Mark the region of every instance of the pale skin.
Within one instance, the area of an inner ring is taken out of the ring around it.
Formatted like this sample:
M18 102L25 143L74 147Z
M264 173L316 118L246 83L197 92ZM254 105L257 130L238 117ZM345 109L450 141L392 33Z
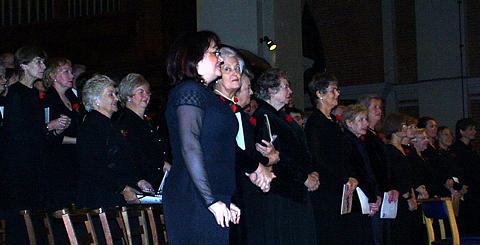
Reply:
M70 89L72 86L73 75L72 74L71 66L67 63L57 68L54 74L52 74L50 78L54 80L52 87L56 90L60 97L64 105L70 110L72 110L71 104L65 94L66 90ZM62 144L76 144L76 137L63 136ZM70 119L68 124L70 124Z

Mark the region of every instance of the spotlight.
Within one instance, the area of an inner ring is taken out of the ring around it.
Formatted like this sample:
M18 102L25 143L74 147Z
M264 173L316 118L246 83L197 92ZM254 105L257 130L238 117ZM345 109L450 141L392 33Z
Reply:
M265 42L270 51L276 50L277 46L268 36L264 36L264 37L260 39L260 43L261 43Z

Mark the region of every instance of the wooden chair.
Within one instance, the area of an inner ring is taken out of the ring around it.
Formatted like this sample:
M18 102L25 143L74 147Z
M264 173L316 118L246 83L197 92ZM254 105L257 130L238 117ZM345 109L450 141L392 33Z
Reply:
M127 233L120 208L110 208L104 209L105 208L100 208L93 211L98 214L101 222L107 245L113 245L115 241L121 240L122 244L127 244Z
M20 213L23 217L26 227L30 245L37 245L37 237L47 238L49 245L55 245L55 242L50 220L47 212L38 210L34 211L30 210L21 210Z
M147 225L145 216L145 212L143 208L139 206L133 206L131 207L122 207L122 216L126 231L128 243L129 245L133 245L134 237L141 237L141 245L149 245L149 238Z
M98 245L98 241L96 235L93 223L90 215L90 211L84 210L71 210L63 209L55 212L54 215L56 218L60 218L63 220L66 231L71 245ZM80 231L82 228L83 232Z
M151 232L152 233L152 237L153 245L164 245L168 244L168 242L165 223L164 218L163 210L162 206L151 206L146 208L148 218ZM158 216L158 219L154 218Z
M432 245L443 244L463 245L470 244L480 244L480 237L461 237L459 233L451 200L450 198L433 198L431 199L427 199L421 200L421 206L423 211L423 215L427 231L428 237L428 243ZM435 235L435 231L433 227L433 222L438 221L440 228L440 240ZM445 228L444 224L446 220L450 224L451 238L447 238L445 232Z
M0 245L5 245L6 243L6 221L2 219L0 219Z

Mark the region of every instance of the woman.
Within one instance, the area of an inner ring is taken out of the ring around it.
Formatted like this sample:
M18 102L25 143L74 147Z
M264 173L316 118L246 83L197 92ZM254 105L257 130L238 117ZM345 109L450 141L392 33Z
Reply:
M263 201L263 207L266 212L264 216L265 227L263 228L265 240L256 242L253 244L312 244L316 243L312 210L308 191L315 191L319 185L318 174L312 170L309 154L305 142L305 136L301 127L281 109L288 103L292 93L285 72L277 69L269 69L256 81L254 92L259 101L259 108L253 113L256 121L257 141L261 143L260 139L272 142L274 146L280 153L280 160L272 166L274 174L278 177L272 181L270 192L265 195Z
M418 128L424 128L429 141L429 143L423 155L429 159L433 159L435 156L435 152L437 144L437 141L436 136L437 138L438 125L437 120L431 117L426 116L419 118L418 123L418 125L417 123Z
M2 195L1 209L13 216L7 217L11 234L6 235L11 239L21 239L24 227L19 227L17 210L38 207L43 207L44 188L45 186L43 172L44 146L48 136L54 133L59 134L68 127L71 120L67 117L62 117L49 121L45 121L44 110L40 105L39 92L32 86L35 80L42 78L45 68L44 61L47 53L37 47L21 47L15 54L17 68L20 73L20 81L10 86L6 99L4 114L5 149L0 174L0 187ZM10 240L7 244L25 244L20 241Z
M149 117L144 113L150 101L151 92L149 83L141 74L130 73L122 79L118 87L120 103L125 108L118 117L114 126L116 131L124 136L126 140L127 146L126 150L130 156L130 159L134 159L133 163L140 172L140 179L138 185L143 192L152 192L158 189L163 175L163 169L169 169L170 165L167 161L167 148L164 140L150 123Z
M460 209L459 220L461 231L467 234L478 234L480 231L478 224L478 220L480 220L480 214L478 211L478 207L480 204L480 183L479 179L480 173L480 156L472 147L471 143L476 137L477 132L476 128L477 123L471 118L464 118L456 122L456 141L452 147L452 150L456 156L457 160L463 171L464 179L462 183L468 188L468 192L464 196L464 201Z
M49 60L49 65L44 74L45 82L51 85L46 94L43 104L44 108L48 108L50 117L55 118L65 116L71 119L69 127L63 133L54 135L49 142L48 146L46 170L49 176L48 180L48 188L49 206L53 209L60 209L74 202L78 176L76 173L78 167L76 155L76 140L79 121L79 113L80 103L73 97L68 96L67 91L72 88L72 82L73 76L71 70L71 63L68 59L62 58L53 58Z
M237 190L235 196L237 202L245 215L242 217L241 226L232 235L231 244L250 244L261 243L264 233L264 227L263 222L259 222L258 216L265 213L261 203L263 192L268 192L270 188L270 183L275 176L271 171L271 165L275 164L279 160L278 153L273 147L271 143L264 141L266 147L259 145L257 147L266 148L260 150L271 153L264 156L256 150L255 137L255 120L243 110L250 102L250 98L253 93L250 82L253 78L253 74L244 68L240 79L241 85L235 94L238 100L237 105L239 106L237 113L241 132L237 133L236 162L236 166ZM228 52L222 48L221 53L224 63L222 66L222 79L217 83L224 83L228 81L228 72L224 72L224 66L229 64Z
M383 126L386 138L388 143L385 148L385 153L387 164L390 170L390 184L389 201L398 201L397 217L392 223L392 244L412 244L412 236L416 238L420 235L413 232L418 231L414 227L417 223L417 215L413 212L417 209L417 205L414 190L414 173L411 164L406 155L406 153L401 144L402 140L406 137L407 125L407 116L399 113L392 113L386 118Z
M202 31L184 35L177 40L168 57L167 73L176 86L171 92L168 100L166 114L173 156L172 168L166 180L164 192L164 205L165 217L170 244L229 244L229 222L238 223L240 211L231 201L235 186L235 137L238 129L236 117L229 106L222 102L218 96L208 89L207 85L221 75L220 64L222 60L219 56L218 48L220 41L217 35L208 31Z
M439 126L437 136L438 141L437 154L436 158L438 166L439 171L440 183L438 183L438 188L442 191L439 191L438 195L444 197L449 197L454 195L460 198L464 193L461 192L466 192L467 186L463 185L464 180L464 176L462 167L456 155L452 150L452 146L454 142L454 138L453 133L448 127L444 126Z
M368 119L368 109L362 105L356 104L347 106L342 116L344 124L347 129L345 133L347 154L347 160L354 169L358 179L359 183L358 187L364 192L368 199L370 212L367 216L371 217L379 211L381 203L381 195L366 148L364 137L367 132L369 124ZM352 232L356 243L361 244L372 244L373 240L372 223L368 217L361 212L358 195L354 195L353 202L352 213L349 218L350 222L353 227Z
M87 81L83 88L82 95L84 105L88 113L85 119L79 128L77 140L77 152L79 167L79 181L77 199L77 203L79 207L100 207L121 205L124 204L123 197L128 202L136 199L136 192L134 188L138 180L138 176L135 172L129 161L124 162L115 160L115 153L124 150L116 145L112 145L112 142L118 142L117 138L122 136L117 134L113 131L111 119L113 113L117 111L117 105L118 99L116 93L115 82L108 77L103 75L96 75Z
M315 108L312 114L307 121L305 128L307 143L312 154L314 168L320 175L321 187L316 191L311 194L314 213L315 215L318 244L340 244L352 242L352 238L348 236L342 236L339 238L338 234L349 232L353 229L345 217L340 215L340 208L342 200L342 194L344 183L349 187L348 196L352 194L358 183L353 169L347 160L346 153L344 132L334 116L331 113L333 108L338 105L338 98L340 94L338 87L338 81L333 75L327 74L316 74L308 85L309 93L312 104Z

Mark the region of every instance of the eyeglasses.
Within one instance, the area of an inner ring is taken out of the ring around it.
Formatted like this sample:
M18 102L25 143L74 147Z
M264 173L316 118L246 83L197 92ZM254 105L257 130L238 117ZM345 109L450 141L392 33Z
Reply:
M288 89L292 87L289 86L291 85L287 83L283 84L282 83L279 87L284 89Z

